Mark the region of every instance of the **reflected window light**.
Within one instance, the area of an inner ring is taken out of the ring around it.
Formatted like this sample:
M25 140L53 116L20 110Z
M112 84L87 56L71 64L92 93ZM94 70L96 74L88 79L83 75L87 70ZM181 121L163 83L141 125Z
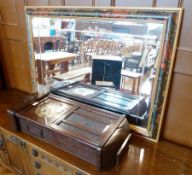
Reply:
M109 126L110 125L107 125L102 132L103 134L107 129L108 131Z
M139 163L142 163L144 158L144 149L142 148L140 152L139 161Z

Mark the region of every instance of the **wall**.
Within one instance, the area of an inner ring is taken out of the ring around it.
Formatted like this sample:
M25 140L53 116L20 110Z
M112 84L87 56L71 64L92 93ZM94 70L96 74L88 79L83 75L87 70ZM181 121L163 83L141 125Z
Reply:
M191 108L192 100L192 92L191 94L192 86L192 44L191 39L192 41L192 13L191 9L192 5L192 0L184 0L181 7L184 7L184 15L179 45L177 50L176 61L172 80L172 84L170 89L169 98L167 105L167 110L165 117L166 117L165 122L164 137L169 140L173 141L192 147L192 126L191 128L192 120L192 112Z
M1 35L3 50L4 51L3 58L4 73L5 73L8 86L17 88L28 92L32 91L32 84L30 84L30 72L28 71L29 63L27 51L27 42L25 26L23 5L34 6L53 6L72 5L82 6L86 5L91 6L132 6L155 7L184 7L185 9L183 23L181 31L180 41L177 49L177 53L175 67L173 71L173 75L172 82L169 94L164 122L164 127L163 138L192 147L192 128L190 123L192 123L192 110L190 109L192 102L192 95L191 91L192 83L192 41L192 20L191 22L192 13L191 9L192 5L192 0L80 0L19 0L21 1L13 0L0 0L1 20L0 30L3 35ZM20 66L24 61L25 65L21 69ZM8 11L5 9L11 9Z

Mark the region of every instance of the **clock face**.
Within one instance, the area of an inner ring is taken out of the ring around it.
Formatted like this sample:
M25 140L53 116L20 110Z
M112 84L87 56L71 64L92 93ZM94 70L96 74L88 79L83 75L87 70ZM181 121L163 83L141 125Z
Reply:
M46 118L50 118L62 115L63 114L69 110L70 108L71 110L71 106L70 105L58 102L54 102L54 101L52 102L46 102L42 104L39 106L38 107L35 111L35 112L39 117Z

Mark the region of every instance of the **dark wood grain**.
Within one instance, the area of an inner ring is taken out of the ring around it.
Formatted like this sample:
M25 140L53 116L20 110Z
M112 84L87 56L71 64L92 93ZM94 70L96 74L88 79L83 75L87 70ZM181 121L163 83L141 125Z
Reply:
M2 73L2 69L1 69L1 62L0 62L0 92L2 90L5 88L5 81L4 82L3 73ZM1 60L0 60L1 61Z
M40 139L55 146L96 166L98 170L110 168L116 164L117 154L118 151L122 146L125 140L130 132L128 122L124 115L116 114L106 111L102 110L77 102L54 95L50 94L43 99L37 100L33 103L21 108L21 110L17 110L9 113L12 117L13 126L17 125L20 131ZM50 131L50 135L53 137L46 135L47 131ZM123 148L127 151L128 145ZM51 116L54 120L48 120ZM56 104L55 109L51 106L54 105ZM105 118L105 123L103 123L103 118ZM63 109L67 107L67 110ZM59 109L59 113L56 111ZM14 121L18 121L15 124Z
M124 157L122 161L118 166L106 171L100 171L98 172L94 166L74 156L40 140L30 136L24 133L18 132L12 132L9 123L10 121L6 114L6 110L11 107L12 107L17 103L21 104L26 97L27 94L17 91L13 90L9 90L0 93L0 130L9 132L13 135L21 138L27 142L36 146L52 154L59 158L63 159L69 163L91 174L96 175L134 175L138 174L143 175L179 175L183 174L186 175L192 175L192 150L186 147L181 146L170 142L165 140L160 140L160 143L155 144L140 137L133 136L130 142L129 151ZM179 132L179 128L177 128L177 132ZM48 135L52 135L49 132Z

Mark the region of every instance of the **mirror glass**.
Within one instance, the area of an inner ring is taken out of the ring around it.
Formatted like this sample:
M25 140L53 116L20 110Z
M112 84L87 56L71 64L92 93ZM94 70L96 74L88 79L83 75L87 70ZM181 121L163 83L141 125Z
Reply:
M157 138L158 130L154 135L154 127L156 130L159 126L155 117L153 119L154 106L158 90L158 84L161 72L160 66L162 66L163 55L165 54L166 42L170 39L168 35L170 25L168 25L169 18L161 17L154 17L143 15L139 16L132 16L126 19L121 17L117 18L106 16L101 18L97 16L88 17L74 10L74 15L70 16L66 15L54 15L54 10L50 11L46 14L34 15L29 14L28 19L28 23L29 35L31 58L34 64L33 70L34 80L36 84L36 90L43 95L51 90L50 88L58 87L63 83L83 82L84 84L96 86L103 89L110 89L110 95L106 93L98 95L96 100L111 106L113 109L121 109L128 112L128 119L132 130L149 137ZM74 89L70 89L69 94L76 95L87 99L97 92L87 86L79 86ZM123 93L123 98L119 98L118 93ZM176 28L174 33L176 36ZM26 10L30 11L30 8ZM42 9L36 9L37 11Z

